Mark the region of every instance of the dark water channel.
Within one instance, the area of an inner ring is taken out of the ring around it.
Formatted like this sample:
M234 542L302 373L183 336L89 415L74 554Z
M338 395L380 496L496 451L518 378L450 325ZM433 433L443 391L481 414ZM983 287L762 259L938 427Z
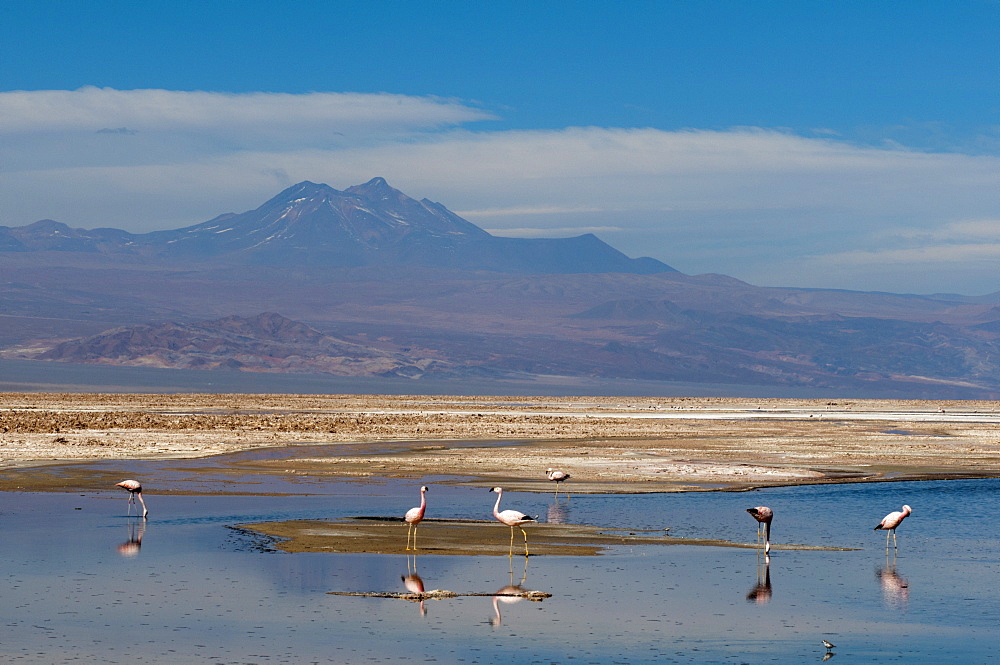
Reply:
M1000 544L994 519L1000 509L1000 481L913 482L784 488L748 493L559 496L510 492L504 504L551 520L631 528L670 528L672 536L754 541L756 525L743 509L766 504L776 511L772 540L778 544L767 567L755 550L687 545L622 547L597 557L506 557L508 529L495 525L499 557L290 554L265 551L260 540L228 527L250 522L363 515L400 515L417 502L419 484L430 483L428 517L487 518L495 497L482 488L455 487L424 481L323 484L323 494L304 496L211 496L159 495L147 480L148 523L127 517L125 493L0 493L0 661L22 663L353 663L376 662L499 663L754 663L991 662L995 657L1000 614ZM401 578L415 569L427 589L493 593L510 583L554 594L541 602L485 596L424 601L333 596L328 591L406 591ZM886 557L884 535L871 529L886 513L906 503L915 510L899 530L899 555ZM153 472L154 463L93 464L95 472L126 466L137 476ZM782 550L788 544L860 548L855 551ZM172 462L174 483L183 481L185 463ZM830 657L819 641L824 638L837 645Z

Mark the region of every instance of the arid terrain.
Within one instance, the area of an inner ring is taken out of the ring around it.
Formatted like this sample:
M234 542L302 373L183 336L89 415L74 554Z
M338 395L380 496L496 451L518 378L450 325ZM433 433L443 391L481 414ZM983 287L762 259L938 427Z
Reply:
M50 479L27 485L12 470L61 462L112 459L203 457L246 449L294 444L334 444L320 456L287 455L259 461L221 464L233 472L319 475L336 478L454 476L457 483L496 484L522 491L552 491L543 470L555 466L572 474L564 489L574 492L644 492L726 489L809 483L1000 476L1000 404L993 402L839 400L831 401L704 398L401 397L377 396L0 393L0 467L4 489L54 489Z

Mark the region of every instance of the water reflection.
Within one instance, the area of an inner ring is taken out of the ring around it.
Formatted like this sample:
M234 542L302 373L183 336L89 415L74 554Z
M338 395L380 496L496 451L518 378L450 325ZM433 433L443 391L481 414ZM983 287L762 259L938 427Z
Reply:
M557 497L554 503L550 504L547 509L547 522L554 524L564 524L568 523L569 517L569 508L568 501L561 503Z
M116 547L117 552L122 556L128 558L132 558L138 555L140 551L142 540L146 527L146 520L136 516L129 518L127 527L128 539Z
M407 554L407 575L400 577L406 589L411 593L425 593L425 588L424 583L417 571L416 565L417 561L416 555L412 555L412 563L411 556ZM424 598L413 599L413 602L418 602L420 615L425 617L427 612Z
M909 598L909 582L897 572L895 552L891 555L887 553L885 565L876 571L876 577L880 583L884 602L889 607L897 609L906 609Z
M765 554L762 558L758 552L757 565L757 580L755 585L746 596L746 600L751 603L762 606L767 604L771 600L772 592L772 588L770 576L770 557Z
M522 579L516 585L514 582L514 572L512 559L509 570L510 578L510 584L504 586L497 590L492 599L492 604L494 615L489 621L490 625L495 628L502 625L502 617L500 609L500 604L513 604L524 600L524 597L511 594L523 594L530 591L523 586L527 578L528 564L528 556L525 557Z

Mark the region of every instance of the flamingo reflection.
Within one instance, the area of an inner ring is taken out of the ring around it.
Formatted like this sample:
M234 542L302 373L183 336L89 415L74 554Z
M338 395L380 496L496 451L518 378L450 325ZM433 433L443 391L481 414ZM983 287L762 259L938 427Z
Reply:
M128 540L120 544L116 548L117 552L122 556L126 558L132 558L138 555L141 547L142 538L146 527L146 520L128 519Z
M409 554L407 557L407 575L400 577L406 589L411 593L424 593L425 589L424 582L417 572L416 565L416 555L413 555L412 566ZM419 609L421 616L425 616L427 612L424 599L420 598L413 601L419 603Z
M876 577L880 583L884 601L887 606L905 610L908 603L909 591L909 585L906 579L897 572L896 565L896 556L886 556L886 565L876 571Z
M758 556L757 567L757 580L755 585L746 596L747 601L761 606L765 605L771 600L772 590L769 567L770 563L770 558L767 554L762 557Z
M568 504L561 504L557 498L554 503L549 505L547 509L547 522L554 524L564 524L568 523L569 515Z
M512 559L509 570L510 578L510 584L504 586L497 590L492 599L492 604L494 612L494 616L489 621L492 627L499 627L502 623L502 617L500 609L500 603L507 604L513 604L524 600L522 596L511 595L514 594L522 594L528 591L523 585L526 581L528 566L528 556L525 556L525 560L522 578L516 585L514 582L514 575Z

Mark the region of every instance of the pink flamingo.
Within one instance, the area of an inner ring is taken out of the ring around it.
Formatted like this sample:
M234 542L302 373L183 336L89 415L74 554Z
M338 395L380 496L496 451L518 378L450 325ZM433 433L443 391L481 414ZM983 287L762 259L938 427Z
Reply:
M745 509L758 523L758 531L757 535L759 543L761 535L761 530L764 529L765 546L764 550L765 554L769 554L770 548L769 535L770 537L770 528L773 517L773 511L768 507L761 506Z
M524 524L537 521L525 514L515 510L507 510L500 512L499 507L503 490L499 487L495 487L489 491L498 493L498 497L492 513L496 519L502 523L511 527L510 556L512 556L512 552L515 526L520 527L524 536L525 550L525 556L529 556L527 540L527 535L522 526Z
M416 529L418 524L423 520L426 509L426 499L425 494L428 490L427 485L420 488L421 497L421 501L419 506L409 509L405 514L404 519L408 524L408 531L406 547L406 551L410 551L410 534L413 533L413 545L412 550L416 550Z
M910 515L913 509L908 505L903 505L901 511L894 511L885 516L882 520L873 530L887 530L886 550L888 549L890 531L892 536L894 549L896 546L896 529L906 517Z
M143 508L143 518L147 518L148 514L142 495L142 488L140 483L135 480L128 479L115 484L129 492L129 514L131 514L131 508L137 497Z
M546 473L548 480L556 483L556 495L558 491L559 484L570 478L571 475L560 470L556 470L551 468L547 468Z

